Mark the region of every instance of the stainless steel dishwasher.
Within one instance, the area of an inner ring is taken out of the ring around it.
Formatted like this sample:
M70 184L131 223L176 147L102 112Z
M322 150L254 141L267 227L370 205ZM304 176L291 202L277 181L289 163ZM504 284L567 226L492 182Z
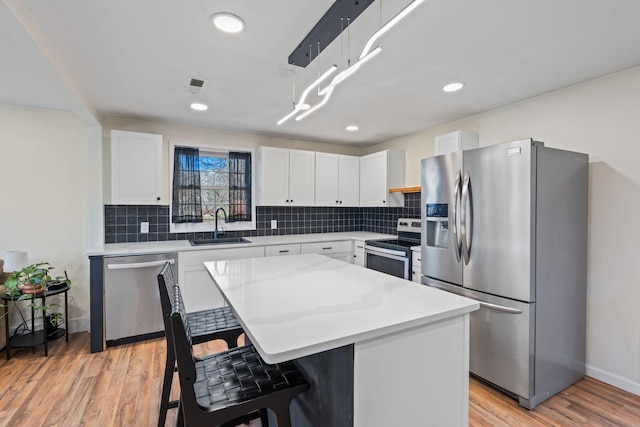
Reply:
M163 266L167 261L173 264L174 274L177 274L177 253L173 253L104 257L105 334L107 347L163 336L164 328L158 288L157 276Z

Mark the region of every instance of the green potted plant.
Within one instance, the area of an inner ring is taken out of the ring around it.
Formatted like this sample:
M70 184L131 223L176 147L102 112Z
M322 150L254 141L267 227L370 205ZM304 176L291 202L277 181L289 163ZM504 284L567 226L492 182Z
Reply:
M38 311L44 310L49 324L44 325L47 331L54 331L63 323L63 317L61 313L51 311L59 304L43 305L37 304L34 296L42 295L47 290L54 286L70 286L71 282L66 275L62 276L52 277L50 271L54 268L47 262L43 262L29 265L18 271L11 273L6 280L4 284L6 294L14 298L18 301L31 299L29 306Z
M54 268L47 262L43 262L29 265L18 271L11 273L4 284L6 293L11 296L19 296L19 300L31 298L33 294L37 295L41 294L45 291L52 285L58 285L62 283L68 285L72 284L66 276L59 276L52 278L49 272Z

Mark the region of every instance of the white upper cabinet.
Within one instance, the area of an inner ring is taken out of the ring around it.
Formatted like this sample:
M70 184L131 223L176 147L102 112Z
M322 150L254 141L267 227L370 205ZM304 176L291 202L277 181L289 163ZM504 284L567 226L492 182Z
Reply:
M259 147L257 151L258 205L293 206L314 206L315 161L315 152L299 150L293 150L269 147Z
M360 157L360 206L367 207L404 207L404 195L401 193L390 193L388 189L404 187L404 152L399 151L386 150Z
M114 130L111 130L111 204L168 204L163 195L163 145L162 135Z
M459 130L435 137L435 155L439 155L452 152L476 148L479 146L479 134L472 132Z
M333 154L327 153L316 153L315 206L342 206L346 207L355 206L359 206L359 170L360 164L359 157Z
M315 202L314 186L315 182L315 152L309 151L293 150L289 150L289 204L292 206L314 206Z

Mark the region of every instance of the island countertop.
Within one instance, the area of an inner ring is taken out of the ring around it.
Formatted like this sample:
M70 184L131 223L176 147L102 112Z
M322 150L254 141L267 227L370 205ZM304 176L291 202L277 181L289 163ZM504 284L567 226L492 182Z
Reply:
M205 267L231 307L236 313L245 331L267 363L277 363L376 338L458 316L478 309L479 305L476 301L316 254L281 257L256 258L205 262Z

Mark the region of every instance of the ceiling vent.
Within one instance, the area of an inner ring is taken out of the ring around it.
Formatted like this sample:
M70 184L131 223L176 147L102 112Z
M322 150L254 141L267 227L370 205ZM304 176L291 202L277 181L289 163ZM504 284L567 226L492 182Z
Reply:
M187 92L194 94L199 94L202 90L205 83L205 81L200 79L190 78L187 83Z

